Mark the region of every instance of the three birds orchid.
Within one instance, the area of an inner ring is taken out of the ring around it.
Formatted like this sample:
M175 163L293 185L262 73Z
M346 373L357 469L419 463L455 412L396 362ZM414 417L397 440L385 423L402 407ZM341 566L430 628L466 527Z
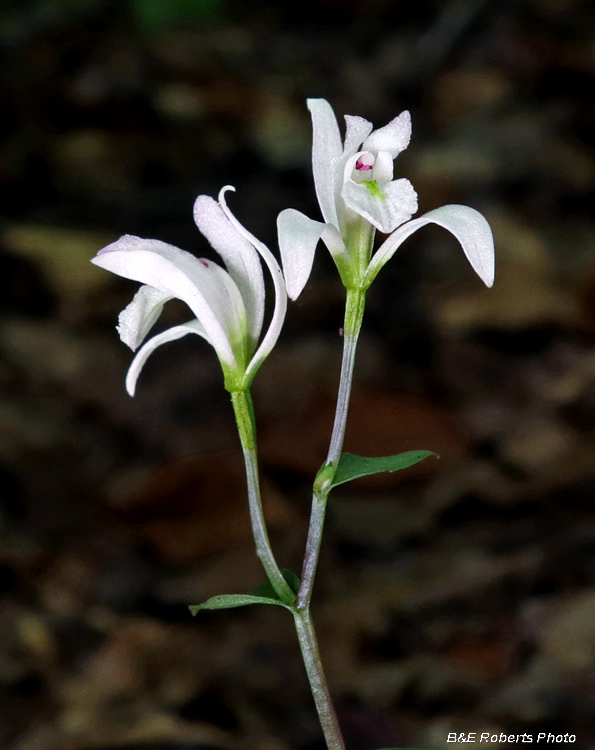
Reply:
M410 221L417 208L417 194L408 179L393 180L393 159L409 145L411 134L411 117L406 110L384 127L374 131L371 123L360 117L346 115L346 135L343 143L335 115L329 103L323 99L308 99L313 127L312 163L316 192L324 222L315 221L293 208L281 212L277 220L279 243L290 298L297 299L309 277L318 240L322 239L333 257L345 286L349 289L367 289L385 263L391 258L403 241L419 228L429 223L438 224L454 234L474 269L487 286L492 286L494 278L494 246L490 225L480 213L469 207L458 205L443 206ZM375 230L391 234L372 257L372 248Z
M235 189L227 185L219 192L218 201L201 194L193 205L196 225L224 261L225 268L160 241L126 235L101 250L93 260L97 266L143 284L131 302L120 314L118 328L121 340L137 353L127 373L126 388L134 396L137 379L150 354L163 344L194 332L213 345L223 368L226 388L230 391L245 390L278 339L287 309L287 296L296 300L309 278L317 245L321 238L332 255L346 289L366 291L382 267L413 232L430 222L444 227L456 237L473 268L488 287L494 280L494 242L488 222L478 211L463 205L446 205L411 220L417 209L417 194L408 179L393 179L393 160L408 146L411 136L411 118L407 110L377 131L366 119L347 115L344 141L331 106L325 99L308 99L313 125L312 163L316 192L324 222L315 221L293 208L280 212L277 223L283 272L270 250L239 223L226 205L225 192ZM160 333L141 344L159 317L166 301L175 298L185 301L196 317ZM267 266L273 281L276 302L268 329L263 337L265 290L261 260ZM373 256L372 249L376 230L389 235Z
M126 235L99 251L92 262L96 265L121 276L143 284L127 307L120 313L118 328L120 337L136 354L127 374L126 385L129 395L134 395L138 377L150 354L163 344L193 333L202 337L214 347L223 369L226 388L230 391L245 390L278 339L287 309L287 294L282 271L270 250L239 223L226 205L225 192L235 189L227 185L220 191L218 201L202 194L194 203L194 219L199 229L222 258L227 270L209 260L196 257L185 251L161 241ZM174 298L184 301L195 315L194 319L171 328L151 338L138 348L159 317L165 303ZM264 317L265 289L261 258L272 276L275 295L275 304L268 330L261 339Z

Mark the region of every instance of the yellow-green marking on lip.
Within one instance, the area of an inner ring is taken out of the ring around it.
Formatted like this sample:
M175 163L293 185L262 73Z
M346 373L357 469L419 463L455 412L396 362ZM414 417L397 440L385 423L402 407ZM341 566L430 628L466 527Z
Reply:
M376 180L372 180L370 181L362 181L361 184L365 185L369 192L373 197L378 198L385 201L385 196L380 189Z

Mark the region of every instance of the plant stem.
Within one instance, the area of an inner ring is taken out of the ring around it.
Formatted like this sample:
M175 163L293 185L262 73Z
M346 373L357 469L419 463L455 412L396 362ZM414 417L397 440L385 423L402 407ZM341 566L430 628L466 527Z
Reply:
M354 369L356 349L365 307L365 291L358 289L348 289L345 314L343 354L339 390L332 434L326 462L314 485L312 508L300 586L294 610L294 619L301 650L312 692L322 728L329 750L344 750L345 746L324 674L313 624L310 613L310 604L321 543L328 496L332 485L332 480L339 464L345 433Z
M294 620L303 659L328 750L346 750L341 733L322 665L316 637L309 609L303 610L294 610Z
M347 294L344 324L344 339L342 363L336 410L333 428L326 464L332 464L336 469L342 449L346 427L353 376L357 343L363 319L365 304L365 291L357 290L348 290Z
M282 574L275 559L267 532L261 498L256 445L253 407L250 393L248 389L239 391L231 391L231 397L245 462L250 514L253 533L255 541L257 554L265 570L267 576L279 598L286 603L293 604L295 596Z
M311 598L316 570L318 563L328 496L330 491L333 477L338 465L344 440L353 376L357 343L362 323L365 305L365 291L348 289L345 314L343 358L334 424L327 458L325 466L332 466L332 473L322 486L315 483L314 488L311 515L302 573L301 583L296 603L298 609L308 608Z

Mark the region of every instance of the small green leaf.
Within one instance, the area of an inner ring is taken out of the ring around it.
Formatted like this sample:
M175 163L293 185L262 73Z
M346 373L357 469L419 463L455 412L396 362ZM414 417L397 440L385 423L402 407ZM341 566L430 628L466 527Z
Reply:
M276 605L291 609L291 606L280 600L269 581L268 580L248 594L226 595L214 596L202 604L188 606L193 616L202 610L209 610L235 608L256 604ZM297 594L300 584L300 580L297 575L290 570L282 569L281 572L292 591Z
M391 456L379 457L362 457L347 453L341 453L340 461L332 483L333 487L358 478L384 472L392 472L405 469L431 456L438 455L431 451L415 450Z
M145 30L152 32L162 30L176 24L185 23L193 24L216 15L222 10L222 0L132 0L132 8L138 24Z
M200 610L210 610L234 608L255 604L279 605L290 608L277 598L262 596L244 595L240 594L238 595L222 595L213 597L202 604L198 605L190 605L189 608L194 617Z

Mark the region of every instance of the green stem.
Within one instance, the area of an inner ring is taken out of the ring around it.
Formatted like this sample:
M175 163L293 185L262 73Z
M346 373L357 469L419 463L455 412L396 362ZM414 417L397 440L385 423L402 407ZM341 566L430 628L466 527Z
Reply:
M308 607L311 599L315 575L318 563L328 497L334 475L338 466L344 439L351 393L357 343L363 319L365 304L365 291L348 289L345 314L343 355L340 382L334 424L325 467L330 467L330 472L325 472L324 483L315 482L314 488L311 515L302 573L301 583L296 602L297 609L304 609Z
M318 645L309 609L301 611L294 610L294 619L300 647L312 692L327 745L328 750L345 750L345 747L322 666Z
M251 522L256 546L257 555L261 561L267 576L279 598L287 604L292 604L295 600L295 595L284 578L276 562L269 539L261 499L255 433L255 425L253 407L250 393L248 389L230 392L245 462Z

